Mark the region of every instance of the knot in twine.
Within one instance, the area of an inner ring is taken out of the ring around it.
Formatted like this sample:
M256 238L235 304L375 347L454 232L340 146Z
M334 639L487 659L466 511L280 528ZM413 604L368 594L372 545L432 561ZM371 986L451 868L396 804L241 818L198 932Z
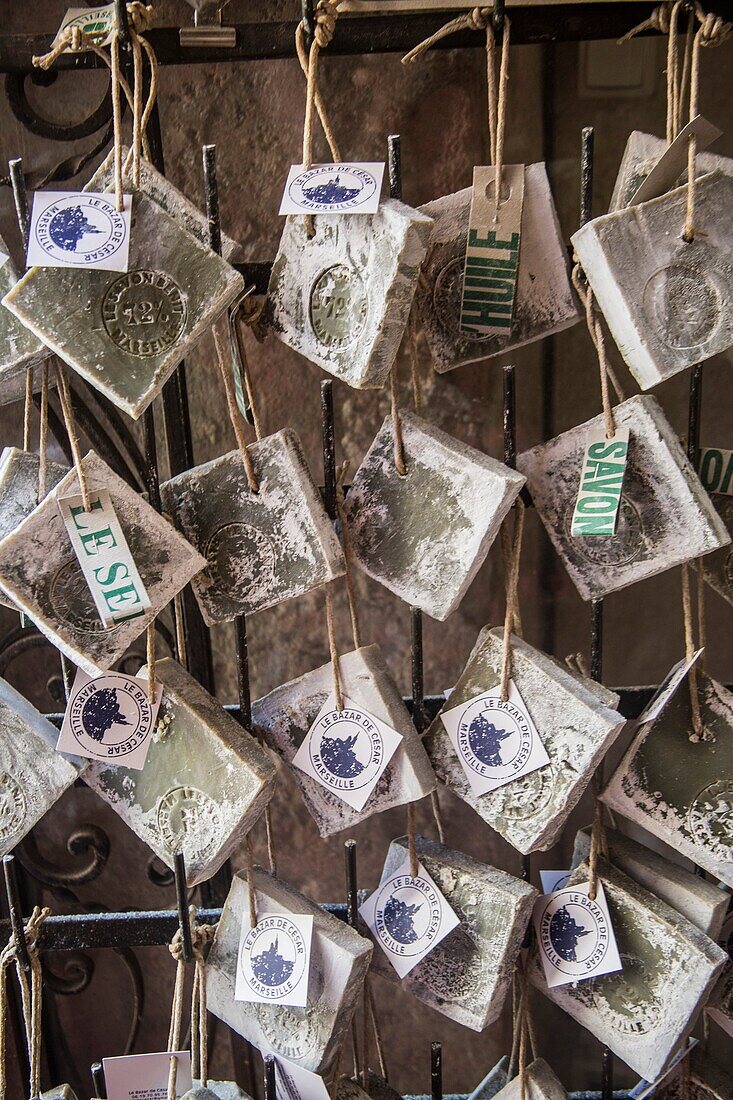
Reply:
M327 47L333 39L338 15L338 5L341 0L318 0L315 10L315 20L314 37L320 49Z
M712 13L703 13L700 7L696 4L696 13L700 22L700 27L698 33L699 45L706 47L719 45L728 38L733 28L733 24L726 22L719 16Z
M154 21L154 13L152 4L143 4L140 0L133 0L133 2L127 4L127 8L129 24L132 30L139 34L144 33L152 28Z
M665 35L669 34L670 26L670 18L673 6L673 3L664 3L655 8L649 16L633 28L623 36L617 40L617 44L624 44L643 32L647 30L655 30Z
M99 43L104 37L103 31L89 34L82 31L81 27L73 26L64 29L53 48L44 55L33 55L32 60L33 66L46 70L50 69L63 52L75 53L88 51L99 52Z
M51 909L47 907L41 908L36 906L26 924L24 931L24 935L28 952L31 956L37 951L38 941L42 925L51 914ZM14 944L14 948L17 952L17 945Z
M189 908L189 919L193 954L195 958L202 958L206 947L210 944L213 938L214 930L212 926L207 924L197 924L196 919L196 907L192 905ZM183 961L183 930L179 927L169 945L169 952L177 963Z
M481 30L486 30L489 26L493 11L493 7L476 7L449 21L402 57L402 64L408 64L416 61L436 43L445 37L464 29Z
M481 30L485 30L492 15L492 9L488 7L481 8L477 7L466 13L466 26L470 29Z

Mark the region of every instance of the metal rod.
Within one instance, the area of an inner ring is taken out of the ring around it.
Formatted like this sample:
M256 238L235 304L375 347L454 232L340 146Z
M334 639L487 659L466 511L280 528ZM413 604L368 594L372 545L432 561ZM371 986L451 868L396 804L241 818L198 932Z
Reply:
M24 252L27 252L29 240L30 222L30 214L28 196L22 165L22 158L14 158L9 161L9 173L18 223L24 246Z
M431 1096L432 1100L442 1100L443 1096L442 1071L442 1047L440 1042L431 1042Z
M690 378L690 386L688 420L688 434L687 451L689 460L695 469L697 469L699 458L702 402L703 370L703 363L697 363L692 368Z
M400 135L395 134L388 137L388 168L389 188L390 198L400 200L402 197L402 175L401 152L401 140Z
M358 921L358 891L357 868L357 848L355 840L349 839L344 843L345 859L346 891L346 916L347 922L351 927L356 928Z
M239 704L238 718L242 726L251 732L252 728L251 688L250 684L246 619L245 614L240 614L234 619L235 628L237 663L237 677Z
M3 858L3 867L12 934L21 967L26 974L31 972L31 963L28 953L21 907L15 860L13 854L6 854Z
M602 1054L602 1100L613 1100L614 1090L614 1070L613 1055L608 1047L604 1047Z
M422 734L427 725L424 702L424 658L423 635L423 620L421 608L411 607L411 661L412 683L412 719L418 734Z
M273 1055L268 1054L264 1056L264 1092L265 1100L276 1100L277 1094L275 1060Z
M129 45L129 32L127 6L126 0L114 0L115 8L115 22L119 35L119 44L123 49L127 49Z
M584 225L592 218L592 198L594 167L594 127L584 127L582 131L581 176L580 226Z
M334 413L333 402L333 385L332 380L323 380L321 384L321 412L324 478L324 504L326 512L332 521L336 520L337 510Z
M189 909L189 902L184 855L180 851L175 854L174 861L176 897L178 922L181 933L183 956L184 961L188 963L193 960L193 948Z
M512 469L516 469L516 419L515 396L515 368L511 365L504 365L503 370L503 432L504 464Z
M95 1097L99 1100L105 1100L106 1096L106 1085L102 1063L96 1062L91 1065L90 1070L95 1093Z
M221 232L220 209L216 170L216 145L206 144L203 148L203 165L206 211L208 223L209 241L211 249L220 256L222 251Z
M303 25L306 48L310 49L314 35L315 25L314 7L313 0L301 0L301 18Z
M591 628L590 651L590 664L591 678L598 682L602 682L603 658L603 599L594 599L591 603Z

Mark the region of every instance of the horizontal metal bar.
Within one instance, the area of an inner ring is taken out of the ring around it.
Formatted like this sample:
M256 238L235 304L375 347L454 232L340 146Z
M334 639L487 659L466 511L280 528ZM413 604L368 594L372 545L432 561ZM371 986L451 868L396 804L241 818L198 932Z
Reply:
M536 4L511 8L512 44L618 38L650 15L657 4L643 0L623 0L619 2ZM179 27L152 28L147 35L161 65L177 65L222 62L285 59L295 57L295 20L235 24L236 42L233 47L211 46L180 46ZM342 16L327 51L330 56L384 53L404 53L429 36L457 13L449 12L396 13L382 15ZM54 35L18 35L0 35L0 73L19 73L33 71L32 57L48 52ZM485 37L479 32L468 30L451 35L435 44L434 49L485 48ZM61 54L54 67L66 70L100 68L104 64L94 53ZM708 10L725 9L725 0L704 4Z

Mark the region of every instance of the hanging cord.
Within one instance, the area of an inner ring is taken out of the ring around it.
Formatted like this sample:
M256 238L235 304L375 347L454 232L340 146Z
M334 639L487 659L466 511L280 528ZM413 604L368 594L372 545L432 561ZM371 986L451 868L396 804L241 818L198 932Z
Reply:
M256 440L260 441L263 435L261 422L254 393L246 348L241 329L241 324L248 326L259 340L258 327L264 308L264 301L257 305L251 303L248 297L243 297L233 311L234 324L233 329L242 369L243 381L248 404L251 411Z
M702 561L698 558L697 567L698 573L697 590L698 643L696 647L694 634L689 564L682 565L682 596L685 648L685 661L691 661L697 648L704 648L706 641L706 621L704 604L705 600L704 578ZM705 729L702 718L699 697L699 686L697 672L697 662L690 667L687 675L690 694L692 729L689 740L694 743L713 739Z
M146 636L146 657L148 673L148 699L151 706L154 706L156 693L156 622L155 618L147 625Z
M225 353L216 323L212 328L218 364L225 389L228 412L242 459L249 488L254 493L259 493L259 484L251 457L248 451L248 446L244 429L244 420L237 404L231 369L227 363Z
M345 566L345 575L354 649L360 649L362 644L355 590L353 582L353 553L349 526L344 507L344 495L343 480L349 469L348 463L344 463L337 474L336 483L336 496L337 514L341 525Z
M171 1054L180 1050L185 976L185 967L182 932L179 927L169 945L169 950L172 956L176 961L176 971L167 1049ZM177 1057L171 1057L170 1061L167 1091L167 1100L176 1100L176 1086L178 1063Z
M365 984L367 1006L372 1034L374 1039L378 1061L380 1074L385 1082L388 1082L388 1072L384 1052L383 1043L376 1010L376 1005L369 974L367 974Z
M407 334L407 339L410 364L411 381L414 411L417 415L421 414L422 399L419 366L419 355L418 342L417 319L415 307L413 306L408 317Z
M318 0L314 10L315 25L312 43L309 50L306 49L306 28L303 20L297 25L295 38L297 54L307 81L306 102L302 149L302 165L304 170L312 165L312 154L314 119L317 111L330 150L333 162L338 162L342 159L326 113L324 102L318 88L318 65L320 50L326 48L332 40L338 15L338 4L341 0Z
M208 1042L207 1019L207 982L205 958L206 950L213 939L214 929L210 924L196 924L196 909L192 905L189 910L194 964L194 972L191 1002L191 1063L192 1077L200 1081L202 1087L206 1089L208 1082Z
M39 459L38 492L37 499L40 504L46 494L48 415L48 362L44 360L41 366L41 394L39 440Z
M530 1053L533 1061L538 1055L538 1049L534 1024L528 999L528 1010L523 1012L523 992L518 971L522 963L519 963L513 977L512 988L512 1043L507 1074L510 1081L517 1075L520 1039L520 1019L525 1019ZM529 991L529 987L527 982L527 994Z
M273 877L277 877L277 863L275 850L274 833L272 822L271 801L265 807L264 814L267 852L269 872ZM253 723L252 730L257 737L258 742L264 750L266 744L264 728Z
M399 477L405 477L407 473L403 436L399 408L398 390L396 366L396 361L390 370L390 403L394 440L393 449L395 466Z
M594 296L576 256L571 278L573 285L584 307L587 327L598 358L603 413L606 437L611 438L615 433L615 422L609 389L609 379L620 403L625 399L623 391L613 370L608 361L604 336L601 323L596 310Z
M591 834L591 840L589 856L589 877L590 885L588 894L589 900L594 901L597 895L599 879L598 868L598 858L608 858L608 850L603 817L603 805L596 793L594 819Z
M56 357L55 366L59 399L71 449L84 509L87 512L91 511L91 504L86 474L83 468L77 431L71 398L71 393L65 366Z
M510 566L505 578L506 608L504 626L500 683L500 692L502 701L507 701L509 696L509 685L511 677L511 635L514 624L519 621L518 598L518 583L525 509L521 498L517 497L513 506L514 518L514 526L510 562Z
M43 980L38 944L38 938L42 924L51 913L50 909L36 906L26 924L24 934L28 956L31 964L30 984L18 956L17 944L12 939L0 953L0 1100L5 1100L7 1089L6 1053L7 981L7 972L14 964L21 994L21 1003L26 1042L30 1068L29 1083L29 1096L32 1100L40 1095L40 1076L42 1029L42 1002Z

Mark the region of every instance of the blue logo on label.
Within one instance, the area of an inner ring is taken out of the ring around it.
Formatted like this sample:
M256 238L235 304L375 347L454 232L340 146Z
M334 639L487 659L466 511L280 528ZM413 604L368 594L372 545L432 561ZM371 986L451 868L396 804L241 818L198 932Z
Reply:
M414 943L419 937L414 925L413 917L423 908L422 903L416 904L408 904L393 894L388 899L384 907L383 917L385 926L390 935L398 942L404 944Z
M132 722L127 719L121 710L116 688L105 687L95 692L84 702L81 712L81 722L86 733L95 741L102 743L106 734L116 725L133 726Z
M512 736L512 731L499 729L482 714L478 714L470 723L468 734L468 739L471 750L480 761L490 767L500 767L504 762L501 756L501 742Z
M278 951L278 937L276 936L273 942L260 954L251 958L251 968L256 978L264 984L270 987L276 987L281 985L289 979L293 971L295 963L284 958Z
M37 193L34 208L33 238L35 242L48 257L68 266L97 266L110 259L125 243L127 236L127 225L124 214L119 212L109 196L81 192L57 197ZM37 214L38 204L45 198L48 204Z
M594 929L586 928L577 922L564 905L552 915L549 928L549 935L552 946L561 958L570 962L577 962L576 949L581 938L590 934Z
M52 240L58 247L70 252L76 252L77 246L86 234L102 234L103 231L88 220L81 206L76 205L59 211L51 218L48 229L49 234Z
M344 203L352 199L361 193L364 187L355 187L351 188L343 186L339 181L341 176L337 173L334 179L317 185L313 187L303 187L302 191L305 196L312 201L321 204L332 205Z
M314 166L300 173L288 185L286 194L300 209L327 212L346 211L362 207L376 196L378 185L377 179L371 170L354 164L328 164Z
M352 778L361 774L364 770L365 765L360 762L353 751L353 747L358 742L358 733L344 738L323 736L320 748L320 754L322 762L327 769L332 774L341 778Z

